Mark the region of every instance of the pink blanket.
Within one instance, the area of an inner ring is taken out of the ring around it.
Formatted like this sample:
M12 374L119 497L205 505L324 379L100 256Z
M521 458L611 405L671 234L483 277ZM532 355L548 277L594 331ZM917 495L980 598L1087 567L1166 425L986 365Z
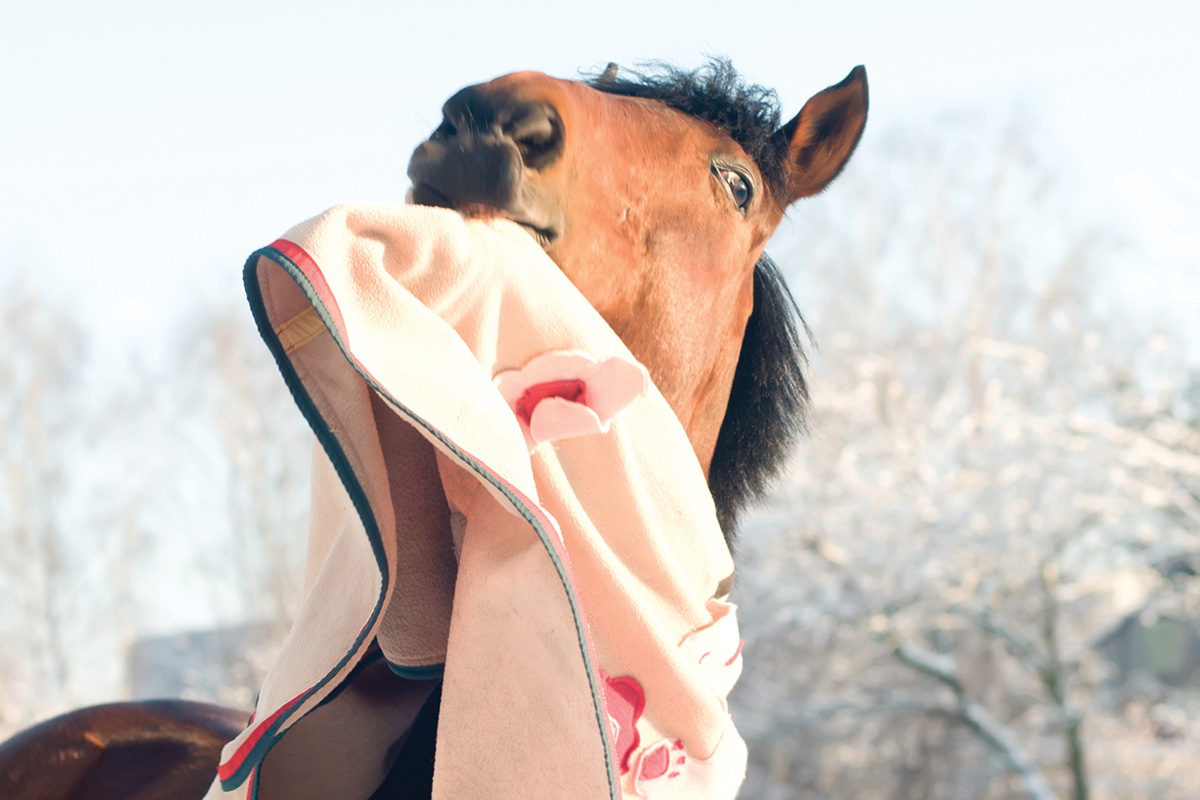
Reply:
M701 470L677 418L619 339L525 231L508 222L467 220L450 211L414 206L348 205L303 223L252 257L245 270L248 295L262 333L315 436L311 523L302 610L266 678L248 729L226 747L209 798L366 798L373 791L438 676L444 681L434 776L434 798L734 798L745 771L746 749L731 722L725 698L741 671L741 644L728 590L733 568Z

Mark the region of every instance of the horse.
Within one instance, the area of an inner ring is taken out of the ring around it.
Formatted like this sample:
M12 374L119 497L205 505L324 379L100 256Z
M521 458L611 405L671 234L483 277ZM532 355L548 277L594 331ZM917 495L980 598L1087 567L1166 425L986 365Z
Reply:
M24 730L0 746L0 797L27 800L83 800L87 798L200 798L212 781L220 749L244 728L248 713L205 703L169 700L106 704L73 711Z
M805 425L808 391L804 373L806 327L778 268L763 250L790 204L821 191L840 174L861 139L869 104L864 67L811 97L796 116L783 124L774 92L741 80L728 61L715 60L692 72L659 64L645 72L621 71L614 65L585 81L564 80L533 72L518 72L465 88L445 102L441 123L411 156L409 202L452 208L467 216L507 218L527 230L648 370L681 422L708 480L722 529L731 547L740 513L768 490ZM46 800L104 797L197 798L205 791L195 774L213 776L222 745L240 731L245 715L196 704L121 703L73 712L41 724L0 746L0 795ZM435 690L406 741L396 743L397 761L373 798L429 796L439 696Z

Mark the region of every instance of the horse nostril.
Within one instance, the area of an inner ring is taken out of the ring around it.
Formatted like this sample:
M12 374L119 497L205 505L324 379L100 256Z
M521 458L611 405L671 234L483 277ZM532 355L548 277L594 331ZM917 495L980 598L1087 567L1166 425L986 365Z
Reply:
M564 143L564 133L561 120L555 108L547 103L530 103L517 108L503 128L503 133L517 148L526 167L533 170L543 169L556 161L562 154Z
M457 133L457 129L449 120L444 118L442 122L436 130L432 133L431 138L440 139L453 138Z
M541 126L536 130L524 132L521 136L514 138L519 147L526 150L536 150L544 148L553 138L554 132L547 121L547 125Z

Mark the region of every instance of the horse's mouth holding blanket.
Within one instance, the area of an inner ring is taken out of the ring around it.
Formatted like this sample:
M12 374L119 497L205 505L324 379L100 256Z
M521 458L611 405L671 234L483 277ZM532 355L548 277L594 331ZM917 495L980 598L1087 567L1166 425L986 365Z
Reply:
M559 238L560 232L554 228L540 227L536 224L515 213L497 205L474 202L460 202L452 199L425 182L415 182L407 200L414 204L445 208L457 211L466 217L482 219L497 218L506 219L515 223L529 234L544 250ZM412 168L410 164L410 176Z
M712 489L725 533L731 536L739 509L762 492L783 464L800 427L806 397L798 311L763 251L789 203L822 190L843 169L863 130L867 107L866 71L857 67L843 81L815 95L792 121L784 123L770 91L741 83L730 66L719 62L694 73L670 72L660 77L620 76L615 68L586 84L523 71L462 89L444 104L442 122L413 152L408 168L411 203L453 209L470 218L511 220L528 232L644 366L683 424Z

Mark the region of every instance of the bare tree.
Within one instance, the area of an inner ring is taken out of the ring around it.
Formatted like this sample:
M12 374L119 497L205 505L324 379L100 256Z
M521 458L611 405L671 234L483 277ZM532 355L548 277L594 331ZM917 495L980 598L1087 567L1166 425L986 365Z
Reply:
M130 375L98 381L89 373L82 322L22 283L0 293L0 426L0 636L0 737L39 718L86 703L120 699L127 649L140 636L200 627L254 623L247 645L227 667L228 684L200 691L208 698L246 706L298 603L305 541L310 447L306 427L240 300L194 309L169 341L162 367L138 366ZM211 665L196 662L187 667L212 675ZM193 653L198 662L224 655Z
M0 292L0 421L0 627L5 645L0 650L0 727L5 730L72 703L87 692L77 664L112 658L118 593L109 574L122 559L122 541L97 541L100 516L88 506L84 476L97 467L90 458L100 432L89 410L82 331L71 315L22 282L13 281ZM114 634L107 638L97 633L108 630Z
M1113 718L1096 700L1107 671L1092 645L1122 615L1173 594L1154 564L1167 554L1200 551L1195 487L1200 477L1195 428L1171 416L1184 388L1156 340L1128 337L1129 323L1099 314L1101 275L1122 253L1117 241L1074 217L1032 142L1010 131L994 135L969 122L948 135L887 135L849 178L823 229L851 232L808 260L803 274L823 281L812 324L824 346L815 379L814 437L799 454L785 500L745 540L740 583L750 658L736 699L748 718L766 780L749 788L750 796L1005 797L1115 797L1109 761L1088 755L1102 744L1088 734L1089 716Z
M269 353L256 332L242 301L231 301L222 305L197 308L180 328L170 361L176 376L163 393L165 443L173 455L173 483L160 492L170 518L187 518L192 570L201 578L213 616L227 623L269 623L269 641L259 643L252 670L233 681L240 696L260 678L270 652L286 631L299 604L307 530L310 435Z

